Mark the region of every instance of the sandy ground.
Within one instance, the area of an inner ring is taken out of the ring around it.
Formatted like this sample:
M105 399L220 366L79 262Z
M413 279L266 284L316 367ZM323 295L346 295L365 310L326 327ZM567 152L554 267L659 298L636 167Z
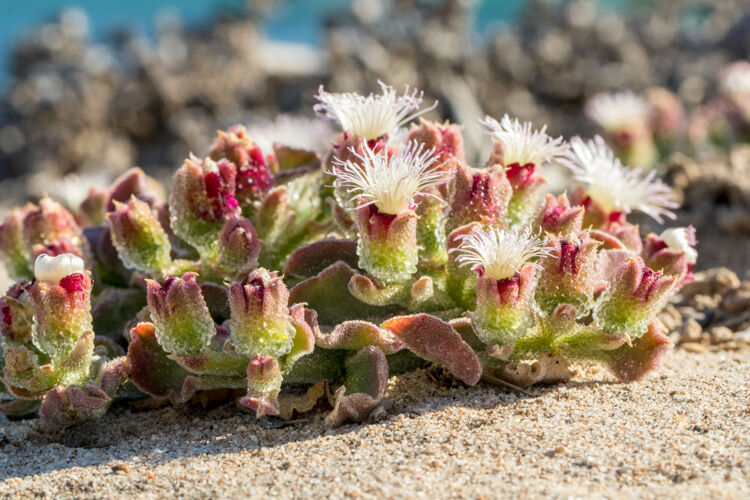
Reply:
M393 379L390 394L395 403L389 414L377 422L325 430L322 410L291 424L275 420L256 420L228 405L210 410L165 408L134 413L125 405L116 408L100 422L83 426L55 439L36 432L36 420L7 423L0 425L0 497L12 498L76 496L82 498L201 498L205 497L336 498L492 498L503 497L526 498L748 498L750 494L750 349L740 352L674 353L660 372L643 382L627 385L612 383L605 373L594 369L582 374L577 382L535 389L528 396L485 385L471 388L453 387L426 369Z

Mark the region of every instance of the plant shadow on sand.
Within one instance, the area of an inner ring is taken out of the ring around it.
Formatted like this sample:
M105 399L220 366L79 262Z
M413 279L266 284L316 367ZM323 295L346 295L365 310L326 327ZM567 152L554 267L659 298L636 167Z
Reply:
M325 403L291 421L285 421L275 417L265 417L256 420L252 414L238 409L234 401L207 408L198 403L144 410L134 409L132 404L118 403L101 419L81 423L60 433L48 433L41 430L37 419L19 421L5 425L22 429L23 438L0 434L0 447L19 464L25 463L22 456L45 453L55 457L34 471L34 475L78 467L94 467L120 461L135 460L142 464L156 465L185 457L243 452L260 453L263 449L285 445L291 442L311 442L323 436L348 434L366 430L369 425L386 425L401 418L418 418L423 415L452 408L484 410L500 407L512 407L524 401L536 399L557 391L562 387L573 388L620 384L600 377L595 380L570 381L564 384L536 386L522 392L481 382L475 387L466 386L439 367L431 367L392 377L388 393L389 410L376 413L377 417L361 424L351 423L335 429L326 429L325 416L330 409ZM11 472L0 479L23 477L29 474Z

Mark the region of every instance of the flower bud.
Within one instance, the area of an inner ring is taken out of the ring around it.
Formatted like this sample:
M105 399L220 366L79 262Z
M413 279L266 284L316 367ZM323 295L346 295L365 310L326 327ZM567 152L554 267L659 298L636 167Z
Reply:
M747 82L750 78L750 62L745 60L741 60L733 63L724 70L719 77L719 90L721 94L727 101L731 107L731 111L742 121L746 122L750 121L750 93Z
M230 324L230 339L237 352L248 357L259 355L278 358L291 350L295 331L288 309L289 293L286 286L276 273L271 273L260 267L241 282L232 284L229 297L231 313Z
M547 241L550 246L550 255L541 257L538 262L541 269L535 295L536 302L547 315L552 314L560 304L574 305L580 315L585 315L590 309L596 283L595 268L599 243L591 238L588 233L583 233L581 239L554 237Z
M657 158L657 153L653 139L652 120L653 111L650 104L645 98L636 95L629 91L612 94L600 94L587 101L585 109L586 115L595 122L605 131L615 148L616 153L625 164L635 166L650 167Z
M97 226L105 224L106 209L109 197L109 192L107 188L91 187L85 199L80 204L78 208L78 213L86 224L90 226Z
M34 320L32 330L32 340L35 346L53 358L61 358L69 355L85 332L92 329L91 305L90 300L92 284L89 272L85 270L83 260L78 256L71 254L64 254L54 257L42 254L35 261L35 280L27 289L34 312Z
M675 275L680 277L684 280L691 281L693 269L697 260L695 229L691 226L685 228L671 228L666 230L659 235L649 234L646 239L645 245L641 254L647 266L652 269L668 275Z
M114 211L107 214L107 218L110 228L112 241L117 250L119 257L127 268L155 274L160 272L171 264L171 247L168 236L147 203L132 197L127 205L114 201Z
M571 236L578 233L582 227L584 212L584 208L579 206L571 207L570 203L566 194L562 194L558 198L551 194L547 194L545 198L545 202L542 209L536 219L535 226L543 232L561 236Z
M594 308L594 318L597 325L601 328L612 333L622 333L627 334L633 339L640 337L646 331L651 320L657 312L661 310L666 302L676 291L677 276L666 276L661 273L648 268L640 257L632 257L620 265Z
M23 235L26 252L34 258L43 253L51 255L60 255L64 253L72 253L80 257L83 256L82 248L83 240L82 232L73 215L60 204L45 196L40 201L38 206L29 210L24 219Z
M501 227L505 226L508 212L508 204L512 195L512 189L503 168L497 165L483 169L476 169L460 163L457 168L455 177L449 189L449 205L448 232L472 222L477 222L486 226Z
M480 121L483 130L492 137L494 143L493 150L489 165L496 164L503 168L512 187L512 194L508 207L508 221L511 226L520 223L525 223L537 207L542 186L547 183L540 170L543 165L561 159L568 148L562 137L553 138L546 134L546 125L535 131L530 122L523 123L506 115L499 121L489 116Z
M281 389L282 379L282 375L278 361L275 357L260 355L255 355L247 367L247 374L248 384L247 395L239 400L242 405L255 410L258 418L264 415L279 415L279 404L277 398Z
M513 193L508 205L508 221L510 225L525 223L538 205L542 187L547 183L546 179L542 176L537 167L534 163L513 163L504 167L506 175L511 185Z
M408 280L417 270L418 256L417 233L417 214L412 210L408 209L396 215L380 212L376 206L374 204L360 206L356 211L356 223L359 236L357 250L360 267L379 280L389 283Z
M477 335L487 346L512 344L515 340L523 335L530 318L531 302L535 281L535 268L533 264L526 264L512 276L498 280L488 275L480 276L477 282L477 292L476 308L472 315L476 329Z
M7 269L11 277L15 280L31 279L32 275L31 268L29 264L29 258L24 247L23 232L23 226L24 220L28 212L33 210L33 206L29 206L22 208L17 208L13 209L0 226L0 250Z
M673 140L684 131L685 123L685 109L681 100L677 95L665 88L659 87L648 88L646 97L652 110L651 121L651 127L657 139L661 142L668 142Z
M236 167L225 158L217 163L210 159L201 160L193 156L185 161L182 167L178 169L174 176L173 189L169 200L170 212L170 224L176 235L188 242L209 258L214 256L217 249L218 235L225 221L241 214L235 195Z
M0 300L0 334L9 339L17 343L26 344L30 342L31 336L33 317L33 310L29 296L24 290L29 284L25 282L19 282L11 287Z
M146 203L152 208L164 201L164 188L158 181L148 176L139 167L133 167L116 179L109 188L107 198L106 211L110 212L115 210L115 202L125 203L134 197Z
M159 343L166 352L183 355L196 355L201 353L205 350L216 333L215 325L202 294L200 286L194 281L197 275L193 273L185 273L182 278L174 277L167 279L161 287L156 281L147 280L147 300L151 313L151 317L156 329L156 337Z
M219 257L218 264L225 274L231 276L244 276L257 267L260 248L260 243L255 228L249 220L243 217L238 217L226 221L219 235Z
M419 124L412 127L409 133L408 140L424 144L426 149L434 149L439 158L439 162L442 166L441 168L447 172L455 171L458 163L466 163L461 126L447 123L441 124L437 122L427 121L421 118Z
M219 131L218 136L214 141L209 151L209 157L215 161L226 159L235 165L237 170L235 196L246 217L252 211L254 203L258 202L274 185L274 180L264 156L259 146L248 137L246 129L243 125L236 125L231 127L226 131Z
M530 317L533 289L535 285L535 270L539 265L528 261L549 255L549 251L543 238L534 234L530 228L516 227L508 230L493 228L469 232L460 236L461 245L451 250L460 266L468 266L479 275L476 287L476 308L473 315L478 337L489 346L511 344L524 333L524 327Z

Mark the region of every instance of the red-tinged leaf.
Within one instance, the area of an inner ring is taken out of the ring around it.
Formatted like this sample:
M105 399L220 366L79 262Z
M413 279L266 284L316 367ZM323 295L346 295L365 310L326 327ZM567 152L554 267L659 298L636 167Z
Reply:
M131 341L128 348L128 358L130 365L130 378L138 389L153 396L162 398L171 397L179 393L188 374L189 373L172 360L168 358L168 354L163 350L157 341L154 326L150 323L140 323L129 332Z
M345 385L349 394L362 393L367 394L378 400L384 398L387 387L389 372L386 357L382 350L374 346L368 346L348 358L345 363L346 369L346 374Z
M375 325L366 321L358 320L342 322L335 327L331 333L327 334L319 333L316 339L317 346L331 349L359 350L369 346L376 346L388 354L392 354L399 351L404 347L404 343L389 331L382 329Z
M298 248L287 260L283 269L283 274L303 279L308 278L317 274L338 261L343 261L353 268L357 266L358 258L356 252L357 245L355 241L340 239L324 239Z
M348 287L349 291L354 297L363 302L375 306L385 306L391 304L396 304L405 302L409 300L409 292L411 291L400 284L392 285L385 285L366 275L355 273L350 279Z
M17 418L29 416L35 414L40 407L40 403L38 400L28 399L14 399L12 400L4 401L0 402L0 412L7 417L12 417Z
M442 363L457 377L469 385L475 385L479 380L482 373L482 367L476 353L449 324L433 316L423 313L414 315L395 317L382 323L381 327L391 331L404 342L407 348L417 355L430 361Z
M279 172L273 175L277 182L282 181L294 176L317 170L321 167L321 159L319 154L313 151L280 144L274 143L273 147L274 151L274 155L278 163Z
M290 291L290 303L306 303L307 307L316 311L321 325L331 327L348 320L352 320L367 317L384 317L398 310L398 308L392 306L384 307L371 306L358 300L349 292L348 286L351 276L356 272L344 262L339 261L326 268L318 274L294 286Z
M40 418L43 426L48 429L62 429L81 421L101 417L107 410L112 400L95 382L88 382L82 386L71 386L67 387L57 386L46 394L39 409Z
M670 340L662 331L662 326L656 321L652 321L645 334L633 341L631 345L624 345L615 350L606 352L605 364L621 382L630 382L640 379L658 368L664 355L673 347Z
M361 422L368 418L373 410L381 403L387 388L389 372L388 365L385 355L380 349L374 346L368 346L348 358L345 363L346 369L346 375L345 384L336 391L333 411L326 417L326 424L330 427L336 427L347 421Z
M591 230L590 233L591 238L602 243L601 250L622 250L627 251L627 247L625 245L620 239L613 235L604 231L600 230Z
M128 378L130 374L130 364L125 356L111 360L105 367L99 379L99 385L104 392L110 397L114 397L117 390Z
M337 427L348 421L351 421L360 423L367 419L371 414L379 405L382 401L364 393L359 393L346 395L346 387L342 386L335 392L334 407L330 414L326 418L326 427Z

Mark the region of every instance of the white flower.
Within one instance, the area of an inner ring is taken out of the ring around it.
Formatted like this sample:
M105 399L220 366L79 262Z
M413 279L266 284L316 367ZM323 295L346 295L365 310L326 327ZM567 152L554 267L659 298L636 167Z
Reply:
M625 91L617 93L604 93L596 95L587 102L584 109L586 115L608 132L618 132L635 126L639 126L647 121L652 111L651 106L645 98L638 96L631 91Z
M419 110L422 100L423 92L414 89L410 94L408 84L403 95L398 96L394 88L379 81L382 91L382 95L375 95L371 93L366 97L355 93L331 93L325 92L322 84L316 97L320 102L314 106L314 110L321 116L338 121L343 130L363 139L372 140L394 132L398 127L431 110L437 106L437 101L427 109Z
M696 264L698 252L694 247L695 243L695 230L691 227L670 228L662 232L659 237L670 249L685 253L688 264Z
M489 116L480 121L480 128L502 146L503 160L506 167L516 163L522 166L530 163L536 166L559 159L567 152L568 148L562 137L553 138L546 134L546 125L538 130L532 130L532 124L528 122L521 123L517 118L512 120L506 113L500 122Z
M750 63L746 61L739 61L732 64L726 69L723 72L720 79L720 88L723 94L732 98L736 98L750 94Z
M567 155L567 160L564 164L572 171L575 180L584 184L589 197L610 212L621 211L629 214L632 210L638 210L650 216L659 222L663 222L662 217L675 218L675 214L670 210L678 207L671 189L659 179L654 171L644 174L639 168L628 168L624 166L600 136L596 136L593 140L585 141L577 136L570 141L571 148Z
M425 150L424 144L411 141L395 155L389 158L386 150L376 153L365 144L363 154L356 153L353 148L349 150L360 160L354 163L350 160L343 162L335 158L334 162L335 168L330 173L336 177L335 185L346 190L352 195L352 201L356 203L363 201L367 204L375 204L381 213L398 214L413 206L413 199L418 194L423 194L425 188L442 184L448 180L446 172L441 170L444 163L438 163L438 158L433 149Z
M533 258L549 255L550 248L546 246L545 240L537 234L533 234L531 227L527 226L523 228L517 227L507 230L492 228L460 236L461 242L460 246L450 251L458 254L457 261L460 267L470 265L473 271L481 270L483 276L498 280L506 279L515 275L526 262ZM539 268L538 264L532 263L535 267Z
M83 273L85 268L83 260L74 254L66 253L54 257L44 254L40 254L37 258L34 265L34 275L37 280L58 284L61 279L72 274L79 273Z
M33 190L48 195L52 198L61 202L67 207L72 208L78 207L88 196L92 188L101 188L109 185L112 179L111 175L104 172L88 173L72 173L67 175L62 178L58 178L45 172L41 172L33 177L30 184Z
M321 152L330 147L330 143L333 138L333 131L328 122L318 119L314 119L299 115L282 114L271 120L254 122L249 125L247 134L263 152L273 151L273 143L314 151Z

